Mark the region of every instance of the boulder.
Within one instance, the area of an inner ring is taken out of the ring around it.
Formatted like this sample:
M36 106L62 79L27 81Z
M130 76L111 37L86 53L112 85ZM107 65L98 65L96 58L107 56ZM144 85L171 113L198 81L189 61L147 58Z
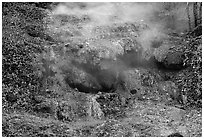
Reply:
M179 70L184 68L183 63L185 57L184 56L183 50L182 50L186 44L184 44L181 38L175 38L171 37L173 38L169 38L165 40L164 40L160 47L154 49L154 56L156 61L155 61L156 63L159 67L160 68L174 70Z
M59 102L57 113L58 120L64 121L73 122L80 119L86 119L90 118L97 119L102 119L104 118L104 114L102 110L101 111L101 106L97 101L97 97L98 99L99 95L90 94L79 92L72 92L72 96L71 94L68 100L63 100Z
M88 93L97 93L101 88L100 84L97 81L95 77L90 74L86 72L82 69L76 68L77 67L72 67L70 70L66 71L66 75L65 80L71 88L76 88L79 90L77 91Z
M158 62L160 65L167 69L174 70L180 70L184 68L183 63L184 58L184 54L181 52L168 52L165 57L161 62Z
M163 81L165 82L160 82L158 86L160 88L158 88L160 93L162 94L160 95L166 96L166 102L170 102L172 101L177 104L183 104L183 97L181 93L175 83L171 81Z
M92 117L96 119L104 119L104 115L105 116L103 111L102 110L101 106L102 106L97 100L97 98L101 97L98 95L90 95L88 98L88 103L87 101L88 107L88 108L87 112L89 117Z

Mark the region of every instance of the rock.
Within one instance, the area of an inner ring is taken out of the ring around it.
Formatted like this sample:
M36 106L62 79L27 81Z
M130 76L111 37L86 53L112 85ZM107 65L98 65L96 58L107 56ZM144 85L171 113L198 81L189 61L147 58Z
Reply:
M88 116L98 119L103 119L104 118L104 114L101 108L101 106L97 101L96 99L100 97L99 95L92 96L92 95L88 97L88 101L89 99L88 104L88 111L87 109Z
M90 74L81 69L74 67L72 67L72 68L68 70L70 71L66 71L67 76L66 76L65 80L71 88L77 88L80 92L91 93L97 93L101 88L100 84L97 81L95 77L94 77Z
M184 113L185 111L181 109L174 107L169 107L171 108L167 113L167 114L169 118L172 122L173 123L177 124L178 123L182 122L182 121L184 117Z
M155 58L156 61L158 62L162 62L165 58L168 52L170 46L168 44L164 43L161 45L161 46L155 49L154 48L154 53L153 54Z
M142 88L141 81L140 82L140 77L141 73L140 70L136 69L131 69L133 70L127 70L123 72L124 77L124 81L128 90L139 90L137 89Z
M160 95L158 91L154 88L157 86L158 82L162 80L161 76L155 72L150 71L147 69L139 68L135 69L125 70L123 73L123 78L125 85L126 86L128 91L126 91L125 95L128 97L135 98L141 100L149 100L158 101L159 98L160 100Z
M73 122L82 118L89 119L87 118L102 119L104 118L104 112L102 111L101 104L97 100L99 96L100 95L94 95L85 93L77 92L79 93L75 93L74 96L70 97L70 100L63 101L59 102L57 113L58 120L64 121Z
M168 69L177 70L183 69L184 68L183 64L184 56L182 52L169 52L166 56L166 58L162 61L164 62L162 62L164 66Z
M184 68L183 63L184 57L185 59L182 49L183 45L185 45L181 39L170 38L162 42L164 43L160 45L162 46L160 47L155 49L154 52L154 56L156 61L155 61L158 66L163 69L178 70L180 70ZM181 50L179 50L180 48Z
M152 87L156 85L160 81L162 81L162 78L157 71L152 70L151 72L149 69L139 68L132 68L134 69L126 70L122 73L124 77L123 78L125 81L129 90L133 90L135 87L135 89L144 87Z
M121 84L119 83L123 82L123 75L119 73L120 72L115 70L110 67L106 68L100 67L99 65L95 65L88 63L77 63L75 62L73 67L66 71L67 76L65 80L72 88L77 88L79 91L87 93L98 93L99 91L104 92L113 92L117 90L118 84Z
M183 125L177 127L177 131L183 135L185 137L189 137L189 132L186 126L185 125L181 126Z
M114 93L106 93L102 95L101 95L98 97L97 97L96 101L100 104L100 108L104 114L105 117L109 117L114 118L112 117L116 118L123 117L125 116L124 106L124 102L122 102L123 100L121 98L120 94Z
M147 71L144 73L142 73L140 77L141 77L141 85L144 86L148 86L146 87L150 86L148 87L153 87L153 86L156 82L156 78L153 76L151 72Z
M77 92L70 92L73 93L69 95L68 98L61 100L59 100L59 103L57 112L57 116L59 120L71 122L75 121L82 118L87 118L88 114L89 106L90 106L89 99L89 95L85 93Z
M58 107L58 102L54 101L56 100L45 98L45 96L43 101L42 98L43 97L37 97L40 98L37 102L39 103L35 104L34 108L34 112L35 111L39 113L42 113L49 114L56 119L57 115L56 116Z
M175 102L173 103L179 104L183 104L183 97L181 93L175 83L171 81L163 81L165 82L160 82L158 86L159 86L159 91L161 92L161 96L163 93L164 97L166 94L166 102L173 100Z
M162 127L160 131L160 135L158 136L163 137L167 137L169 135L173 134L175 132L172 128L168 127Z
M71 121L75 120L76 116L75 118L75 112L72 105L65 101L66 102L61 102L59 105L59 109L57 111L57 116L58 120L65 121L73 122Z
M179 133L173 133L167 136L170 137L182 137L184 136Z

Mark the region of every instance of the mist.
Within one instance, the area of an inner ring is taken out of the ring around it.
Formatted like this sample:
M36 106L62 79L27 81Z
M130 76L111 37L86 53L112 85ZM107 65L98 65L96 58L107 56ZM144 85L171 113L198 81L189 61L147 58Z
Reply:
M106 27L111 26L122 25L128 23L135 23L143 25L145 29L139 31L139 35L137 38L137 42L141 45L141 49L137 52L133 52L125 53L124 50L107 39L103 40L96 40L96 44L91 42L87 47L93 50L97 49L102 56L103 52L100 52L101 48L97 48L98 46L103 48L109 56L103 56L105 58L100 60L100 65L101 67L111 72L115 77L116 73L117 73L129 68L141 66L146 68L147 67L151 68L155 66L154 60L150 59L153 55L155 49L162 46L163 41L167 38L169 33L174 32L178 33L182 33L188 30L187 17L185 6L186 3L172 3L173 7L168 5L171 3L136 3L131 2L123 3L125 2L119 3L98 3L91 2L89 3L60 3L51 10L51 16L54 16L53 20L55 22L49 25L48 24L51 33L55 32L59 32L61 35L57 35L63 42L67 42L70 38L74 38L76 42L82 40L80 39L88 40L93 38L102 33L106 35L106 31ZM90 62L86 64L74 64L79 68L90 74L93 72L87 68L95 66ZM62 24L54 18L60 15L69 15L74 16L70 19L65 19L69 21ZM94 72L93 76L98 78L100 81L100 72L97 68L97 72ZM98 28L103 28L105 31L103 32L97 31ZM66 32L74 32L74 35L70 37L69 33ZM70 24L69 20L74 21ZM80 18L80 21L76 20Z
M95 3L91 2L89 3L59 3L52 11L52 15L73 15L79 18L86 16L90 18L89 22L83 23L81 24L82 28L82 34L86 37L92 37L95 35L93 29L98 26L110 26L117 23L121 24L125 23L132 22L146 23L150 28L149 32L145 32L141 39L147 41L156 37L158 39L163 38L168 29L175 29L175 31L183 31L187 29L187 18L185 6L185 3L178 3L172 8L168 8L168 3L136 3L130 2L124 3L103 3L99 2Z

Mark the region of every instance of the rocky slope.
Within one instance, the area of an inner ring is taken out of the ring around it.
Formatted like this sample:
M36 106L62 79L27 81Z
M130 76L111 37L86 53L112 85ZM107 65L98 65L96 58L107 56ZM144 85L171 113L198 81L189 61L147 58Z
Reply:
M173 79L182 72L184 68L183 63L182 51L174 50L175 45L177 49L185 45L179 38L169 37L165 38L164 41L158 40L151 42L150 48L144 48L140 38L142 36L142 32L150 29L148 25L143 23L132 22L109 25L101 25L91 30L94 35L88 36L86 31L80 28L85 24L89 24L91 18L62 15L52 15L48 8L51 8L49 3L42 5L38 3L3 3L2 39L3 43L2 50L3 68L2 89L2 135L8 137L16 136L21 137L67 137L71 136L118 137L166 137L174 133L178 133L186 137L190 137L201 136L202 130L201 109L190 108L186 106L186 96L182 92L178 85Z

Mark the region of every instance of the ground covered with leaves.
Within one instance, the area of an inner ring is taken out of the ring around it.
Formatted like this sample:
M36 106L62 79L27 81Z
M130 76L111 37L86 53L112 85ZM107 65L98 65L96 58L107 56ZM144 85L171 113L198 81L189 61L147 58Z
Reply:
M143 22L130 22L100 25L92 27L92 18L87 15L81 16L58 14L53 14L50 10L51 6L58 5L49 3L3 3L2 14L2 110L2 135L5 137L71 137L75 136L80 137L166 137L175 133L187 137L202 137L202 36L176 35L175 34L161 35L159 40L157 37L147 37L149 40L143 40L147 34L154 34L149 25Z

